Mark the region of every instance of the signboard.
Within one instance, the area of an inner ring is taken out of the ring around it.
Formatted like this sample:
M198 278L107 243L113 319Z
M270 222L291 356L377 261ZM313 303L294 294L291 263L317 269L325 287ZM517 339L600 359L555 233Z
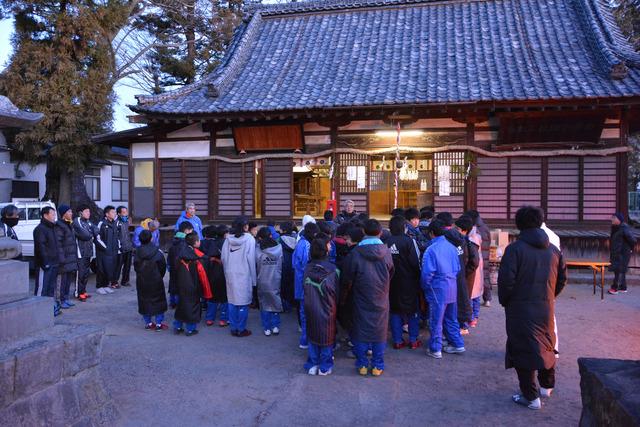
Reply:
M438 196L451 196L450 177L450 165L438 165Z
M357 167L355 166L347 166L346 170L347 174L347 175L346 179L349 181L356 181L357 177Z
M357 189L366 189L366 166L358 166L357 169Z

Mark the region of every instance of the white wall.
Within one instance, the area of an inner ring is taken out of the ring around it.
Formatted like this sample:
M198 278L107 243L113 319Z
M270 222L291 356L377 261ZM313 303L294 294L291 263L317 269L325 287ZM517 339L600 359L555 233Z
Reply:
M127 206L128 208L128 201L123 202L121 201L112 201L112 168L109 164L108 166L102 166L100 170L100 200L94 201L101 209L108 205L112 205L116 207L120 205ZM127 165L127 162L116 161L112 161L112 163L120 165Z

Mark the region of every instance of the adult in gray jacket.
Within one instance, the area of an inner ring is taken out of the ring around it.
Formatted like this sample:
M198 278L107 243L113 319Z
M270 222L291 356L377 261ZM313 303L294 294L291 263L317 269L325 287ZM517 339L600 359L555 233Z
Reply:
M221 252L221 258L225 275L228 303L229 319L232 335L242 337L251 335L251 331L246 329L249 306L252 301L252 291L256 284L256 241L249 232L248 220L244 217L237 217L233 224L234 234L229 236L224 243Z
M130 272L132 263L133 249L133 245L130 232L129 231L129 219L127 206L118 206L116 210L117 214L116 225L118 232L118 239L120 243L120 253L118 257L118 277L121 273L121 286L130 286Z
M91 271L90 267L91 259L94 253L94 242L95 230L94 225L89 221L91 211L87 205L80 205L76 210L78 216L73 221L73 227L78 249L78 273L74 295L80 301L84 303L89 296L86 291L87 282Z

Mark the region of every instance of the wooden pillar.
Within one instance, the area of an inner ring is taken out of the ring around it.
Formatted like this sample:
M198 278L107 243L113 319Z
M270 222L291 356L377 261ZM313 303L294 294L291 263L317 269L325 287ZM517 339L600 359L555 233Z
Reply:
M476 209L477 205L477 176L469 176L465 183L465 187L464 210L465 212L471 209ZM475 124L473 122L467 123L466 130L466 144L470 146L474 146L475 136ZM477 154L472 152L467 152L464 157L468 156L469 162L473 165L475 165L477 161Z
M617 160L616 164L617 168L616 202L617 210L623 213L628 219L628 158L629 154L625 152L617 154ZM628 146L629 123L629 111L625 109L621 111L620 120L620 145L626 147Z
M332 180L332 191L335 192L335 199L337 204L336 211L333 215L337 215L340 210L341 203L340 200L340 180L339 176L340 170L339 157L336 151L337 146L338 130L338 126L333 124L330 128L330 138L331 148L333 152L332 160L333 162L333 170L334 172Z
M211 158L208 162L208 180L209 184L208 199L209 204L208 205L209 214L208 216L210 220L215 219L217 214L217 174L216 161ZM216 129L209 125L210 139L210 146L209 153L212 157L216 152Z
M507 157L507 186L506 191L507 197L506 204L507 202L506 211L506 217L507 219L511 219L511 166L512 162L511 161L511 157Z
M161 217L161 202L162 192L160 187L161 179L161 170L159 156L159 146L158 135L154 133L154 163L153 161L154 169L154 217Z
M548 157L543 157L541 160L541 185L540 189L541 193L541 201L540 199L541 207L544 212L546 217L548 210Z

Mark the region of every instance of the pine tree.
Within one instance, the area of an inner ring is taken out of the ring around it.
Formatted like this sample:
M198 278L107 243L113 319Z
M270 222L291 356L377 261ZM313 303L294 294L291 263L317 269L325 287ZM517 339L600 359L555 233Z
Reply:
M20 108L44 113L44 119L32 130L18 134L13 143L14 152L24 161L34 163L47 159L47 183L45 197L60 203L70 203L75 206L81 203L93 204L85 190L83 171L92 158L105 157L105 149L90 142L91 135L109 130L112 117L114 61L111 46L112 37L126 21L132 7L131 2L67 0L1 0L5 16L12 15L15 20L15 33L12 40L14 49L9 65L0 76L0 93L5 94Z

